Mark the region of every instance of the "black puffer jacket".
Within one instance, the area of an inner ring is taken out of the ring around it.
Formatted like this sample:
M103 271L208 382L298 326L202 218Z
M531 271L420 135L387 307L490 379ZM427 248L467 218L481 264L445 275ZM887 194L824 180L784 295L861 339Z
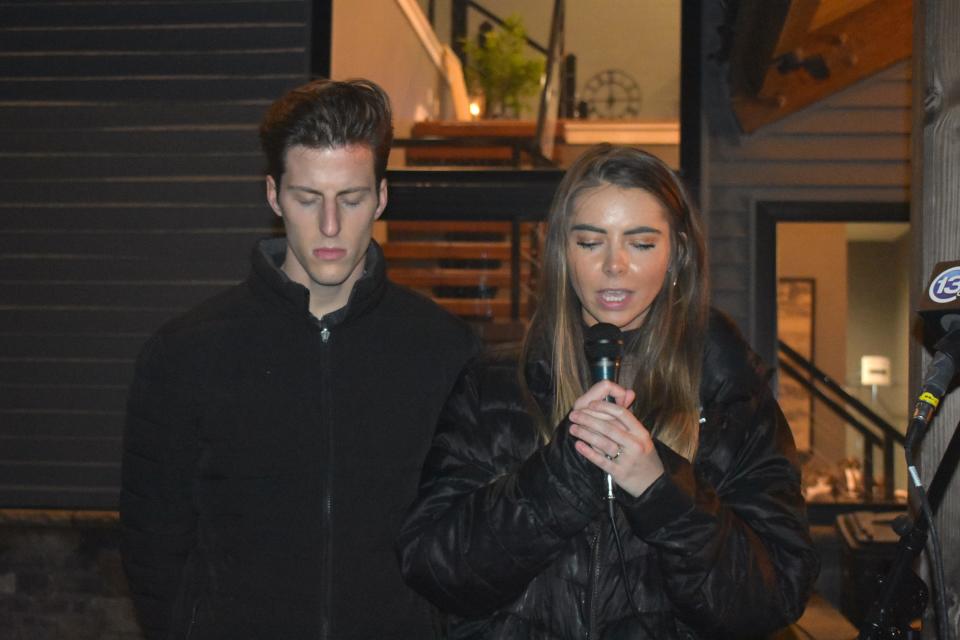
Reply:
M621 537L634 600L642 616L631 610L620 575L620 565L603 499L603 473L575 452L567 421L558 426L550 443L542 445L518 392L515 366L503 361L485 363L465 373L442 416L423 473L418 501L409 513L400 540L402 571L410 584L450 615L451 638L575 639L737 637L758 636L794 621L802 612L818 570L818 560L811 546L792 437L756 360L732 325L716 313L711 319L701 390L703 409L699 449L693 465L657 441L666 472L638 499L617 490L616 526ZM532 392L547 413L551 386L547 362L531 362Z
M457 376L475 352L475 339L467 326L428 300L386 280L383 254L374 242L368 249L364 276L355 284L346 307L318 319L310 314L307 288L288 280L279 268L287 245L282 239L263 242L254 253L250 278L165 326L144 346L131 390L124 446L121 515L124 561L132 593L146 636L151 639L230 640L409 639L433 635L432 608L402 583L393 548L404 512L416 495L419 467L430 445L433 428Z

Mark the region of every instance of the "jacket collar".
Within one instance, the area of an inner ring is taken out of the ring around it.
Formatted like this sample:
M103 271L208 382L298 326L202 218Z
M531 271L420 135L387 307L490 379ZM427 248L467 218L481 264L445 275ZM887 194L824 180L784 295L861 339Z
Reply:
M285 238L269 238L258 241L251 254L252 269L247 281L254 293L268 305L284 313L309 315L309 292L306 287L291 280L281 268L285 257L287 244ZM323 325L331 326L351 320L365 313L379 302L385 290L386 284L385 260L381 247L372 239L365 255L364 273L354 286L345 306L324 316Z

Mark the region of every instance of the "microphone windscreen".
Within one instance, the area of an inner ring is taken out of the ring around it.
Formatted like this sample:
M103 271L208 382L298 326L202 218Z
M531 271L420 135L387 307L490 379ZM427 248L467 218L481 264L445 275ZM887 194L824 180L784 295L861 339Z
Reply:
M593 362L601 359L620 360L623 354L623 339L621 330L615 325L608 323L598 323L587 328L585 332L585 351L588 361Z
M960 329L960 261L940 262L934 268L932 278L919 302L919 313L923 317L925 326L925 343L931 344L937 341L951 330Z

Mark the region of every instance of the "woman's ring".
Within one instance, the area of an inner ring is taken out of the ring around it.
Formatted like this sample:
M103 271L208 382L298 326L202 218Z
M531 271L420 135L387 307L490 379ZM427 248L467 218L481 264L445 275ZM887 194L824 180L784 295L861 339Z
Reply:
M618 444L616 453L612 456L609 459L614 460L618 459L623 451L623 446L619 445Z

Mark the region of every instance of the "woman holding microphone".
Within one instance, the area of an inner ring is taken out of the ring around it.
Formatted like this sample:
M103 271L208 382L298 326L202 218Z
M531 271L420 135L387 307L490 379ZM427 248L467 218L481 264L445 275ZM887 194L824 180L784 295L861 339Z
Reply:
M406 581L446 613L449 638L571 639L744 637L764 635L799 618L819 568L810 540L793 440L758 361L730 322L709 308L704 241L699 221L676 175L657 158L632 148L598 145L571 165L558 189L549 216L538 307L526 335L520 358L494 354L464 372L441 418L422 475L419 497L407 516L398 544ZM593 381L584 342L600 323L622 331L623 352L619 381ZM612 480L612 498L607 498L606 478Z

